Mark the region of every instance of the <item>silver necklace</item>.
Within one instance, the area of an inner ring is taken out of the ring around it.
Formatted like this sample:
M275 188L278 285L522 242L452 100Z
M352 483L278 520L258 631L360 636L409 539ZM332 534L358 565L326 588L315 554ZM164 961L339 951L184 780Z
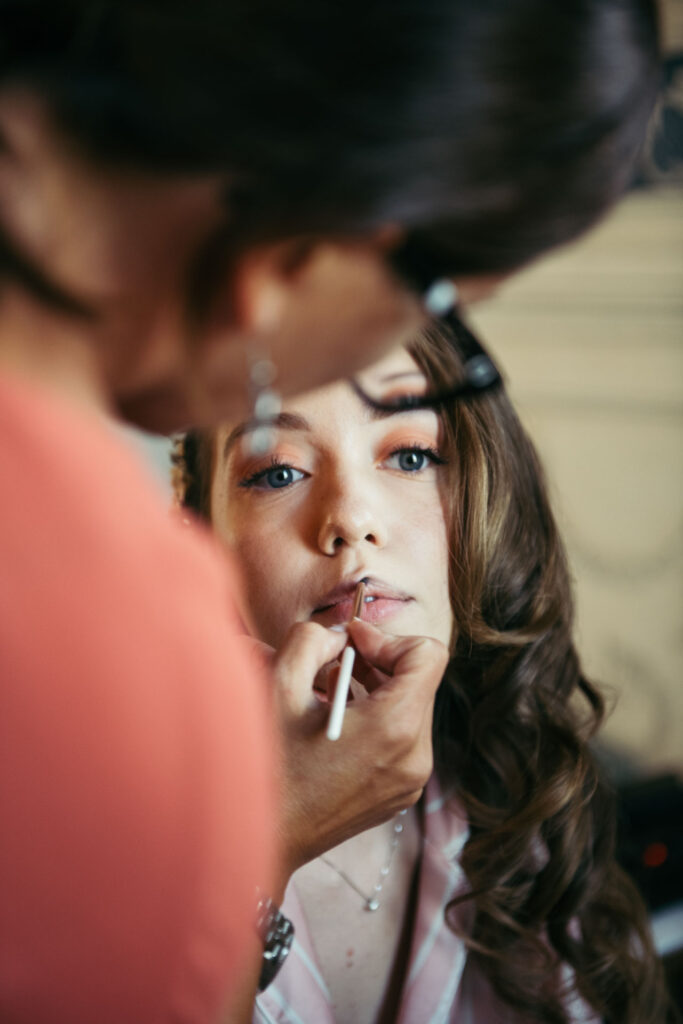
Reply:
M403 818L407 814L407 809L402 809L394 820L392 835L387 856L380 870L378 879L370 895L360 889L347 873L338 867L325 856L321 855L319 859L330 868L362 898L365 911L376 911L380 906L380 899L384 884L389 874L404 827Z

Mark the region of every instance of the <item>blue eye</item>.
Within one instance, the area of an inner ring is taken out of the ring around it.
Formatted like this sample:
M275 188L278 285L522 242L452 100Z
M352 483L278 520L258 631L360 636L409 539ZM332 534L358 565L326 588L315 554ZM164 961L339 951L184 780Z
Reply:
M404 450L397 453L399 469L408 472L420 471L424 467L427 461L426 453L422 451L413 449L414 450Z
M264 469L241 481L240 486L247 488L254 488L267 490L274 489L283 489L304 478L306 474L289 465L276 463Z
M441 458L437 452L431 449L415 446L398 449L391 453L387 463L390 467L405 473L419 473L430 465L443 465L446 461Z
M288 466L278 466L268 470L263 479L271 488L281 488L286 487L295 480L295 475L297 471ZM300 479L304 474L299 474Z

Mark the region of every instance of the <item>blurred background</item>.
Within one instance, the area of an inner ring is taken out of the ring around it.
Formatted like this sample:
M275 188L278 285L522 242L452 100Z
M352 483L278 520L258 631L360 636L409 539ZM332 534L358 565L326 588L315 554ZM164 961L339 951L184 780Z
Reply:
M575 580L578 643L588 675L605 686L615 705L604 730L605 743L648 774L683 769L683 439L683 189L668 185L636 189L596 232L510 281L493 300L474 308L469 316L505 370L509 390L542 456Z
M669 0L662 5L665 59L664 89L643 162L631 192L594 233L517 276L490 301L472 310L470 318L505 370L509 390L543 459L575 582L578 645L587 675L602 686L612 708L597 749L617 789L620 809L619 857L638 883L650 907L654 933L677 1005L683 1011L683 64L683 1Z
M665 59L664 90L642 165L630 194L595 232L515 277L495 298L472 309L469 317L504 369L510 392L543 458L575 581L578 644L588 676L601 684L612 707L598 750L618 789L621 809L619 844L621 860L638 882L652 910L655 933L673 988L683 1009L683 565L683 0L666 0L662 5ZM168 441L130 433L133 443L142 447L163 486L169 489Z

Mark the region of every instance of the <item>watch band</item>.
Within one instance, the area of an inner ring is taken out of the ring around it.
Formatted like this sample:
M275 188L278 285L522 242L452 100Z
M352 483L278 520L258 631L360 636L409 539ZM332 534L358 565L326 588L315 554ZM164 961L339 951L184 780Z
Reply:
M292 922L282 913L277 905L269 898L257 891L258 898L256 918L256 929L263 943L263 955L261 971L257 991L262 992L274 979L288 955L294 936L294 928Z

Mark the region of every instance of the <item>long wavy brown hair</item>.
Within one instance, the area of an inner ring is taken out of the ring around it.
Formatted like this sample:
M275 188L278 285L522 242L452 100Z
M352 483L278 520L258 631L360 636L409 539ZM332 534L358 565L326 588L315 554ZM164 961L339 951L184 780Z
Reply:
M668 1019L669 1006L642 902L632 882L614 861L615 814L613 797L602 778L589 744L603 720L604 703L597 689L584 677L572 639L573 605L567 561L548 499L542 467L504 389L473 401L455 403L441 412L448 472L443 494L450 523L450 589L456 627L450 661L436 698L433 734L436 772L444 789L454 792L466 809L471 832L460 858L470 889L445 909L450 926L459 931L457 907L466 900L474 904L473 924L462 938L500 1000L524 1021L567 1024L571 997L576 993L608 1024L658 1024ZM178 442L174 455L176 491L182 504L209 519L213 442L211 434L190 432ZM448 387L462 374L457 338L433 326L411 345L412 354L435 386Z

